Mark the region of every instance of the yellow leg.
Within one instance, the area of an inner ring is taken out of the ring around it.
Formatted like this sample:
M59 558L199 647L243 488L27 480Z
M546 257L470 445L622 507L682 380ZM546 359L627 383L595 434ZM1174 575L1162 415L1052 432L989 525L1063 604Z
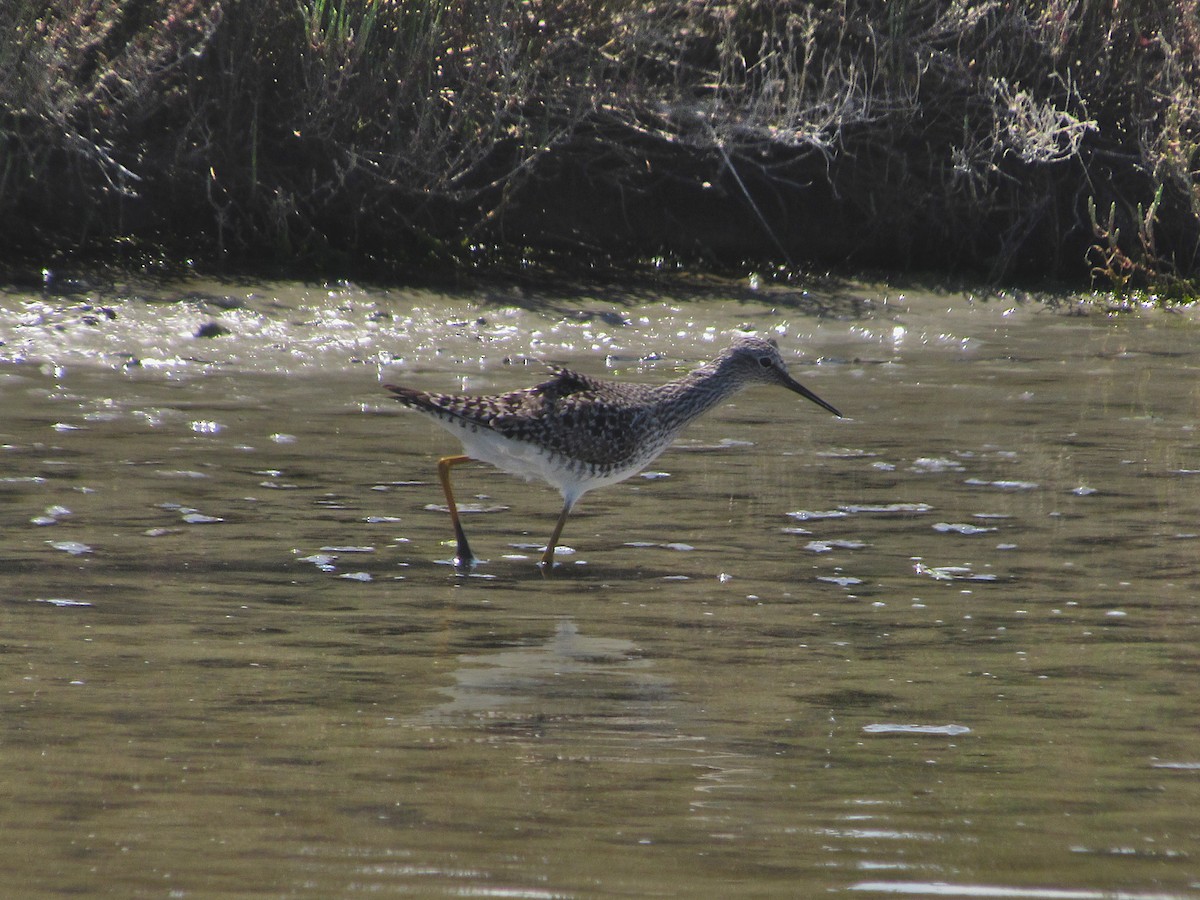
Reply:
M543 572L553 569L553 564L554 552L560 536L572 506L570 503L564 505L540 562Z
M473 461L471 457L464 455L442 457L438 463L438 470L440 479L447 502L448 508L455 534L457 546L456 551L455 564L459 566L470 566L474 561L474 556L470 548L461 524L457 507L450 481L450 470L453 466Z

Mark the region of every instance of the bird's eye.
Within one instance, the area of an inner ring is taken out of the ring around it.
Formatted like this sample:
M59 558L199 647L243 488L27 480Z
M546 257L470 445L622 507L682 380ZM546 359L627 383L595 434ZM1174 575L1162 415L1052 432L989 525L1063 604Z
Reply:
M759 361L761 366L764 368L772 368L772 360L768 357L760 357Z

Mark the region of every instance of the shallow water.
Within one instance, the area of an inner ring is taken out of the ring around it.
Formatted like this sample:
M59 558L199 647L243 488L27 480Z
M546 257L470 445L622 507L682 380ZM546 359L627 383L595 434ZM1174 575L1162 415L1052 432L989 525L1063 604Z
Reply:
M0 295L0 559L4 701L1 894L102 892L120 896L648 896L1200 897L1200 448L1200 330L1195 315L1137 311L1115 316L1069 304L908 293L866 284L805 291L682 283L671 294L453 295L352 286L193 283L181 286L79 284ZM544 359L615 377L662 381L714 354L739 326L776 335L801 381L848 414L842 421L785 392L755 388L705 418L643 476L586 496L567 525L559 567L546 579L533 566L558 511L557 495L480 467L455 470L467 531L484 564L459 574L433 463L458 446L440 430L388 400L380 382L486 392L533 384Z

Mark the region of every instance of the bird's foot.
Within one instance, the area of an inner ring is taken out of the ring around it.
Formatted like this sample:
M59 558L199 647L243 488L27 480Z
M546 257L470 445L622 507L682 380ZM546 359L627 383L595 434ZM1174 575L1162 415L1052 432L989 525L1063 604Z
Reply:
M455 553L450 562L456 569L467 570L474 568L480 561L474 554L469 545L463 537L456 541L456 546Z

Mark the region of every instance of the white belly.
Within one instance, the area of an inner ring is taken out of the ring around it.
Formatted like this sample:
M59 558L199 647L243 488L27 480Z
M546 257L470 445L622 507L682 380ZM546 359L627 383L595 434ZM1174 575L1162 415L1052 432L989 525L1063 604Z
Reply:
M447 420L437 420L440 425L460 440L467 455L474 459L488 463L505 472L530 480L541 480L558 489L568 503L572 504L586 491L625 480L640 471L659 454L661 450L646 458L638 460L634 466L602 472L558 454L549 453L534 444L505 438L486 428Z

